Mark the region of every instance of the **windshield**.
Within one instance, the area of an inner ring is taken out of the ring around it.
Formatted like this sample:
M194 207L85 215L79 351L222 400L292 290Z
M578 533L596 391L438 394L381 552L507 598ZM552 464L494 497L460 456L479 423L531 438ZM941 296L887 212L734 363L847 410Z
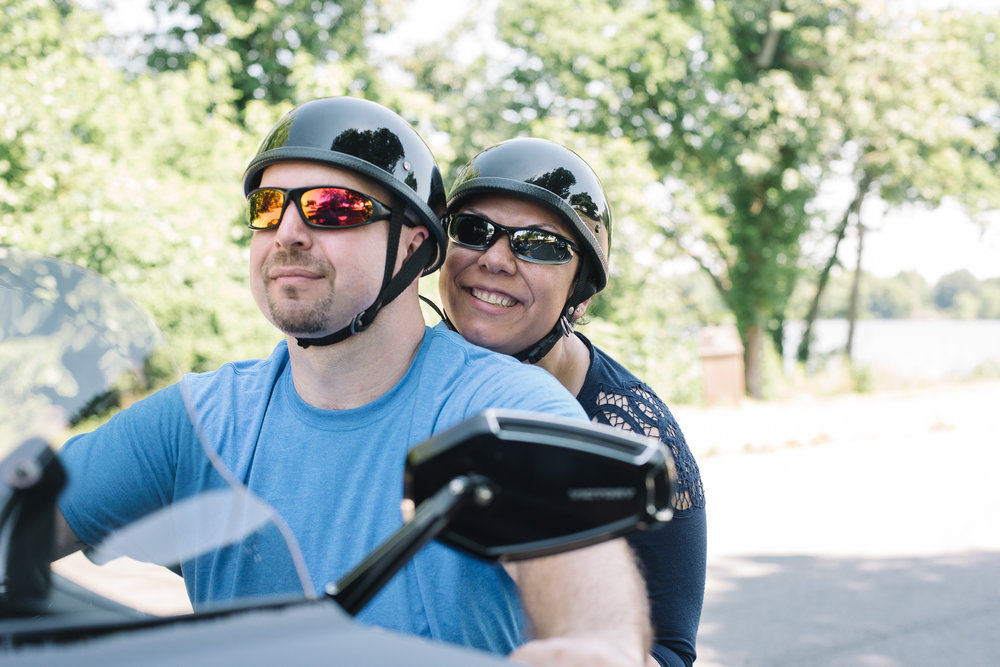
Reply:
M156 380L171 374L161 335L147 315L128 298L100 276L63 261L7 247L0 247L0 391L3 429L0 456L6 456L24 434L33 431L55 436L64 428L106 413L151 387Z
M222 459L209 439L188 380L179 380L163 337L149 316L119 289L99 275L63 261L8 247L0 247L0 457L15 476L38 467L48 458L33 443L46 442L57 452L68 439L94 430L122 408L170 385L188 418L181 432L190 435L184 448L185 464L200 471L200 487L195 491L179 489L163 497L159 507L146 508L86 549L87 559L78 553L55 564L54 570L83 585L148 612L164 614L188 611L192 607L187 598L200 596L194 607L209 607L217 600L246 597L239 580L263 569L271 580L283 582L265 594L314 598L315 592L291 534L278 514L250 492ZM7 564L28 548L23 524L28 521L21 481L4 485L1 539L5 580L24 579ZM240 570L225 592L218 581L211 592L197 590L199 576L219 554L231 558ZM22 591L4 589L4 607L21 608L17 596L39 596L38 588ZM109 457L107 465L93 470L114 479L114 457ZM50 520L52 509L45 508L41 520ZM185 572L186 588L174 572ZM139 454L152 451L136 445Z

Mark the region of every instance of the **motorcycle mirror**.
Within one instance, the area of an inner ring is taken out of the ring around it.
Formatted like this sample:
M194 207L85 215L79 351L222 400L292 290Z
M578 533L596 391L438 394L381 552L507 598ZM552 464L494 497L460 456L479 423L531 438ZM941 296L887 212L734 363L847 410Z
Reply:
M433 538L486 560L517 560L542 556L590 545L667 521L672 517L671 500L676 477L671 457L658 441L607 426L518 411L493 409L481 413L415 447L408 453L404 476L404 511L408 522L341 580L328 586L326 592L350 614L356 614L399 568L427 542Z
M485 559L514 560L537 557L589 545L669 520L672 516L671 501L675 476L671 457L658 441L608 426L513 411L489 410L423 443L408 453L403 496L418 505L458 476L480 476L488 481L475 502L465 505L436 539ZM483 493L491 497L483 503Z
M31 437L16 447L0 461L0 583L0 618L36 615L44 609L50 585L51 575L48 565L51 560L53 541L54 510L56 499L65 482L65 474L49 444L40 437Z

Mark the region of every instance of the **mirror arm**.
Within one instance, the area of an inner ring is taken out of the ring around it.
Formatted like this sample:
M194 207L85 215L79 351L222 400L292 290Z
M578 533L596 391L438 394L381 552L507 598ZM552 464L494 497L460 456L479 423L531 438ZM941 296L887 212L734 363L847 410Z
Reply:
M332 598L350 615L356 615L393 575L399 571L420 548L440 534L447 526L452 517L471 500L481 504L488 504L493 496L487 479L477 475L461 475L456 477L432 496L423 501L417 508L412 518L385 541L361 563L337 582L326 586L326 595Z

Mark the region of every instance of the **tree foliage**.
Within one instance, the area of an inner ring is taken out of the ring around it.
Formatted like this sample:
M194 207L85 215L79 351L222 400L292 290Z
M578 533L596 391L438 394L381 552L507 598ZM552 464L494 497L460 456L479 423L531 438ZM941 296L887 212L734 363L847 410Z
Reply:
M853 196L833 234L833 248L818 279L812 304L817 305L826 286L826 277L837 260L850 221L855 228L857 267L864 252L865 222L861 216L863 200L875 196L890 205L916 204L933 209L949 199L974 218L1000 206L1000 183L994 166L998 156L996 145L997 97L990 72L997 59L997 19L969 13L893 11L878 2L865 4L865 15L857 33L836 54L835 96L829 110L845 136L837 153L836 173L842 173ZM815 308L807 315L806 328L797 352L798 360L807 361ZM855 270L853 292L858 294L862 273Z
M943 276L933 290L933 302L939 309L953 313L960 318L969 319L978 317L981 286L980 282L968 270L961 270Z
M6 138L0 146L0 242L32 249L91 268L117 283L150 312L165 331L183 369L201 369L217 364L220 356L261 349L260 341L269 333L246 294L246 252L234 240L244 235L239 175L253 145L235 123L230 86L211 81L201 64L182 74L144 76L128 81L121 70L95 54L92 47L104 28L98 16L72 7L62 9L47 0L3 0L0 36L8 49L0 67L0 132Z
M235 106L242 111L255 99L275 104L296 103L302 86L315 77L334 76L340 93L365 94L378 86L378 72L370 61L366 38L387 32L402 13L403 3L398 0L288 0L278 1L178 0L150 0L155 14L164 18L154 32L145 36L148 47L145 59L147 66L158 71L186 71L207 62L215 63L227 76L235 92Z
M581 154L601 175L616 218L610 286L591 303L591 337L672 398L697 399L697 324L737 322L744 338L750 391L761 394L761 360L769 358L785 318L802 317L815 266L829 266L828 294L815 294L819 318L845 313L850 282L831 249L837 236L862 223L860 202L877 196L889 206L954 200L973 216L996 208L1000 88L993 74L1000 65L995 15L890 13L878 0L734 0L730 2L618 0L504 0L495 15L474 14L412 53L389 57L375 49L404 15L402 1L149 0L160 21L145 41L108 36L99 16L70 1L0 0L0 242L39 250L93 268L115 280L150 311L168 334L185 369L207 369L233 357L265 354L276 337L250 300L246 286L246 244L239 174L264 132L289 107L313 96L359 94L395 108L425 135L450 182L457 167L488 144L527 133L561 141ZM926 286L919 277L865 278L858 295L864 316L920 316L937 313L930 290L954 317L998 317L1000 284Z
M920 274L914 271L903 271L892 277L885 277L864 272L858 300L859 310L858 316L862 319L998 319L1000 315L1000 277L982 280L965 270L959 270L943 276L932 285ZM828 289L824 293L815 315L815 319L848 319L848 306L854 277L850 271L836 270L831 273ZM790 319L802 319L807 307L806 302L808 285L802 285L793 296L788 309Z
M825 158L831 151L831 129L823 114L818 79L854 20L854 6L848 2L790 2L786 11L776 3L744 2L721 3L575 2L547 0L531 3L506 2L498 14L499 34L517 56L497 85L507 106L501 115L525 126L537 118L557 118L574 131L597 136L628 137L638 145L666 192L656 212L646 212L658 233L677 242L709 276L741 329L747 353L748 379L752 393L759 394L759 366L766 330L778 327L799 272L799 239L811 221L806 207L816 193Z
M469 78L448 67L448 85L427 66L417 76L439 95L484 99L486 119L502 118L520 131L532 131L541 121L594 137L629 138L642 151L666 197L649 199L646 224L684 249L710 278L739 327L745 343L748 389L759 396L762 349L769 337L779 342L788 299L814 258L802 256L802 238L829 217L819 204L820 187L834 179L853 182L855 211L867 195L878 195L891 204L918 201L934 206L947 197L959 198L972 214L997 207L995 172L996 98L986 64L997 55L989 47L995 31L967 14L901 14L874 0L735 0L728 3L540 0L530 3L506 0L496 15L501 45L497 58L475 60ZM466 115L461 121L463 133L484 123ZM847 222L846 205L832 214Z

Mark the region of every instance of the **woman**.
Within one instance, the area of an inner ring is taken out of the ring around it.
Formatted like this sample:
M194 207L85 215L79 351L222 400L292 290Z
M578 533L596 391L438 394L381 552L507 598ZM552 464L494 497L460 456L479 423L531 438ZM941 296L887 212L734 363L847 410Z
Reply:
M447 321L463 336L477 344L545 368L575 395L593 421L657 437L670 448L676 463L678 482L673 520L661 528L629 537L647 578L654 631L653 656L660 665L689 665L695 660L695 641L704 593L706 558L706 524L703 491L698 467L672 414L651 389L571 327L583 316L591 297L606 286L612 221L604 192L596 175L579 156L559 144L535 138L519 138L499 144L479 154L460 171L448 203L449 248L438 282Z

